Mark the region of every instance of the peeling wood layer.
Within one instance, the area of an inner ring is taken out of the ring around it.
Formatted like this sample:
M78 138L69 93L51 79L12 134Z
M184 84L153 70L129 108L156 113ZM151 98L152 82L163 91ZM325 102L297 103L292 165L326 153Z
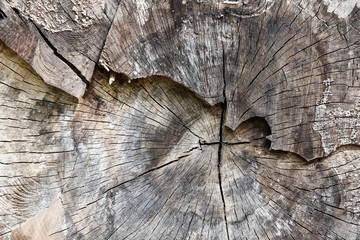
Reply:
M59 76L56 78L51 76L47 76L45 70L36 64L31 64L32 58L36 58L36 52L30 46L39 41L48 44L42 48L50 47L53 51L42 53L48 58L43 64L48 65L53 62L53 69L59 71L63 70L61 60L72 69L72 75L80 77L86 82L90 81L96 64L99 59L101 51L117 8L117 0L113 0L97 2L92 0L82 1L73 0L63 1L55 1L51 0L43 1L30 1L8 0L2 2L0 7L3 11L7 11L7 18L3 19L0 23L3 30L0 39L19 54L42 76L45 81L54 86L58 87L71 94L77 97L81 97L84 93L85 85L80 82L76 82L68 76ZM77 87L82 89L82 92L75 92L60 83L72 80ZM56 56L61 57L55 62ZM28 49L23 45L29 45Z
M346 18L352 12L355 7L360 8L360 1L358 0L347 0L343 1L335 0L323 0L323 1L328 7L327 11L331 13L335 13L338 17L342 18Z
M264 117L272 128L271 145L273 149L293 152L309 160L329 155L334 149L348 143L359 144L360 139L354 132L352 140L339 140L347 138L349 124L336 124L340 139L328 139L323 133L330 133L333 126L325 123L329 120L329 113L321 118L318 113L324 87L322 83L328 79L333 80L337 90L333 91L328 103L340 108L344 111L353 111L357 103L346 93L350 88L353 95L358 95L359 67L359 18L360 10L350 1L341 3L351 9L345 19L329 12L334 3L315 1L212 1L175 1L144 5L140 11L135 3L128 1L121 2L108 36L101 58L111 70L127 74L131 78L159 75L169 76L175 81L183 84L212 105L227 101L225 124L234 130L243 121L256 116ZM261 14L252 14L261 8ZM226 84L225 97L222 92ZM133 12L140 13L133 16Z
M276 150L291 151L309 160L327 156L335 149L349 143L359 145L360 136L357 132L357 123L341 124L345 119L341 114L335 125L330 123L333 113L319 113L324 107L321 102L325 90L323 82L331 78L335 90L325 106L329 112L339 108L342 112L356 111L360 72L359 67L360 15L359 4L356 0L338 1L334 0L314 1L287 0L279 1L266 0L246 1L207 1L183 0L158 2L144 1L121 1L111 0L96 4L91 1L61 1L23 2L15 0L1 2L2 19L0 23L2 27L0 38L30 64L46 82L80 98L83 94L97 63L109 70L125 74L131 79L157 75L166 76L187 87L200 97L212 105L227 101L224 123L233 130L242 122L255 116L264 117L272 128L271 147ZM333 140L328 137L334 126L338 127L339 138ZM351 140L346 139L350 127L355 127ZM108 82L113 82L113 76Z
M15 51L39 73L46 83L59 88L77 97L81 97L85 91L86 85L78 75L73 70L70 66L55 54L54 49L51 48L39 32L35 25L31 22L26 22L17 15L14 9L13 10L7 2L2 1L0 4L0 8L6 17L0 20L0 26L2 30L0 33L0 38L4 43Z

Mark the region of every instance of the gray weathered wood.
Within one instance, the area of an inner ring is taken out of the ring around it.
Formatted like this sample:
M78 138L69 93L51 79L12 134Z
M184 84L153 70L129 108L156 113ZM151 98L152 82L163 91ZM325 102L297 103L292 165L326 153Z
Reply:
M7 2L1 0L0 4L0 8L2 12L2 18L0 21L0 38L3 42L14 50L37 71L40 76L49 84L64 90L77 97L81 97L85 91L86 85L82 80L64 61L54 54L55 53L42 37L33 23L29 21L25 21L19 17Z
M8 0L0 3L0 99L0 239L360 239L360 156L359 141L360 11L356 1L270 0L238 1L107 1L103 3L88 1L44 1L35 3Z
M223 109L220 105L211 107L185 88L166 78L154 77L130 82L119 76L112 86L107 84L107 76L97 70L84 98L79 100L54 88L45 85L29 66L3 45L1 51L1 128L0 151L1 193L0 198L1 234L16 239L121 239L127 237L131 239L179 239L192 238L196 239L287 238L334 238L356 239L359 235L359 208L358 203L360 183L358 179L360 163L358 147L342 148L327 158L309 163L293 154L269 150L269 142L265 137L270 134L270 128L262 118L251 119L240 125L235 131L225 127L219 139L220 126Z
M118 0L95 1L95 0L80 1L76 0L54 1L29 1L25 2L20 0L9 0L10 7L19 11L19 15L24 19L31 22L36 25L43 36L56 51L60 55L75 67L86 80L90 81L96 63L98 62L103 45L111 24L118 5Z
M77 97L82 97L86 87L86 82L90 81L96 64L99 60L100 54L118 5L117 0L101 1L77 1L73 0L63 1L30 1L8 0L0 2L0 8L4 14L0 22L1 31L0 38L4 42L26 60L46 82L63 90Z
M121 1L102 54L102 58L112 70L124 73L133 78L154 75L165 75L187 86L199 96L212 104L227 100L225 124L234 129L243 121L256 116L265 118L273 131L271 138L272 148L296 153L309 160L328 155L338 147L347 144L359 144L358 99L360 42L359 23L360 13L355 1L346 1L337 5L335 1L301 1L289 0L285 1L259 0L246 3L235 1L226 4L222 1L166 1L159 3L148 1ZM338 130L336 134L328 134L335 126ZM349 111L351 116L344 120ZM352 132L352 138L346 139Z

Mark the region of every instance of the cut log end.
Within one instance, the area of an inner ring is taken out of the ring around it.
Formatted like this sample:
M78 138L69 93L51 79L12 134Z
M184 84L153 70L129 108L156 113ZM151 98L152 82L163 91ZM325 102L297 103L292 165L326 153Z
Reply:
M0 239L293 239L360 239L360 148L360 70L360 6L354 0L334 1L297 0L209 1L181 0L160 2L107 0L100 3L93 1L13 1L0 1L0 169Z
M1 27L0 38L34 68L44 81L77 97L82 97L97 63L108 70L128 75L130 79L152 76L166 76L187 87L197 95L212 105L227 102L225 124L232 129L248 119L258 116L266 119L273 133L271 137L273 149L293 152L310 161L331 154L339 147L350 144L359 145L360 141L358 114L359 78L359 5L353 0L339 1L287 0L279 1L267 0L245 1L180 1L157 3L148 2L107 0L102 3L71 1L67 4L42 2L26 3L19 1L1 2ZM41 9L53 9L50 13ZM340 128L336 133L332 132L334 128ZM109 83L115 79L110 76Z
M10 236L14 239L123 239L158 239L163 238L188 239L238 239L243 237L264 239L293 238L297 239L336 238L355 239L359 237L360 210L356 200L359 187L358 175L360 170L359 149L355 147L340 148L329 157L309 163L294 154L269 150L270 144L267 138L272 133L268 123L261 117L252 118L239 125L234 131L224 126L225 108L220 104L212 106L200 99L187 88L165 77L153 77L135 80L130 83L119 75L112 85L108 84L109 75L97 69L85 95L79 100L57 89L47 86L29 66L9 49L3 46L0 56L0 93L3 97L0 101L1 160L0 195L1 235Z

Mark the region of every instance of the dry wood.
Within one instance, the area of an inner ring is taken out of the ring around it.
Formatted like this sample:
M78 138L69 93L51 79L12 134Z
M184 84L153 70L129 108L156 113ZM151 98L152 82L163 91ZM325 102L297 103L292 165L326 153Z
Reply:
M89 89L83 99L78 100L54 88L46 86L30 67L11 51L2 45L1 50L1 142L1 181L0 212L2 225L1 234L11 235L12 239L121 239L126 237L130 239L189 238L201 239L278 238L336 238L355 239L359 236L359 150L355 147L342 148L328 158L309 163L293 154L269 151L269 141L264 137L270 134L269 125L261 118L251 119L240 125L234 132L228 128L220 130L223 108L219 105L211 107L197 97L184 87L165 78L155 77L130 82L119 76L112 86L107 84L108 76L96 71Z
M70 66L55 54L53 49L46 42L38 31L35 25L30 21L25 21L19 17L7 2L1 0L0 5L1 13L0 27L1 29L0 34L0 38L7 45L14 50L37 71L40 76L49 84L64 90L77 97L81 97L84 93L86 85L78 75L73 70Z
M272 128L271 145L273 149L294 152L309 160L328 155L339 146L349 144L358 144L360 139L358 114L359 102L359 75L360 37L359 26L360 13L355 1L345 1L337 6L342 9L340 17L334 9L337 1L316 1L292 0L282 1L264 0L250 1L246 4L237 1L208 1L165 1L157 3L149 1L121 1L102 54L102 58L113 70L127 74L131 78L143 77L155 74L169 76L175 81L182 83L211 104L227 101L225 124L234 129L242 122L252 117L264 117ZM335 127L337 130L336 134L332 132ZM346 114L349 118L344 120Z
M31 1L9 0L0 2L0 8L4 14L0 23L1 30L0 37L3 41L29 63L46 82L63 90L77 97L83 96L86 87L85 83L91 79L95 65L99 60L100 54L114 16L117 6L117 0L99 1L90 0L86 1L69 0L65 1Z
M358 146L360 138L360 61L360 11L356 1L268 0L240 1L104 1L42 1L33 3L9 0L0 3L0 84L0 239L360 239L360 151Z

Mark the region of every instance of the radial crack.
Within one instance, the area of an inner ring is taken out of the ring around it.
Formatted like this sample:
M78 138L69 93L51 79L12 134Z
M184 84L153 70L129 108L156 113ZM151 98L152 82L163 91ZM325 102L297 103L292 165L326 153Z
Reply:
M167 166L172 164L173 163L177 162L182 159L191 155L191 153L193 150L200 149L197 147L195 147L186 152L189 153L184 155L178 157L178 158L160 166L150 169L133 178L126 181L120 183L114 186L109 188L102 193L104 194L110 191L127 183L135 180L143 176L155 171L163 168Z
M219 139L218 158L218 176L220 191L223 204L224 218L226 229L227 239L231 239L229 237L228 224L226 214L226 205L223 191L222 187L221 170L221 159L222 155L223 135L223 131L225 114L227 105L226 96L226 91L225 70L225 54L224 45L223 47L223 80L224 84L223 91L224 102L222 104L222 109L220 123L219 135Z
M38 32L45 42L50 48L55 53L53 54L57 57L69 67L87 86L89 83L89 82L81 72L79 69L74 66L74 64L73 64L60 54L57 49L42 32L38 26L30 19L31 23L34 25Z

